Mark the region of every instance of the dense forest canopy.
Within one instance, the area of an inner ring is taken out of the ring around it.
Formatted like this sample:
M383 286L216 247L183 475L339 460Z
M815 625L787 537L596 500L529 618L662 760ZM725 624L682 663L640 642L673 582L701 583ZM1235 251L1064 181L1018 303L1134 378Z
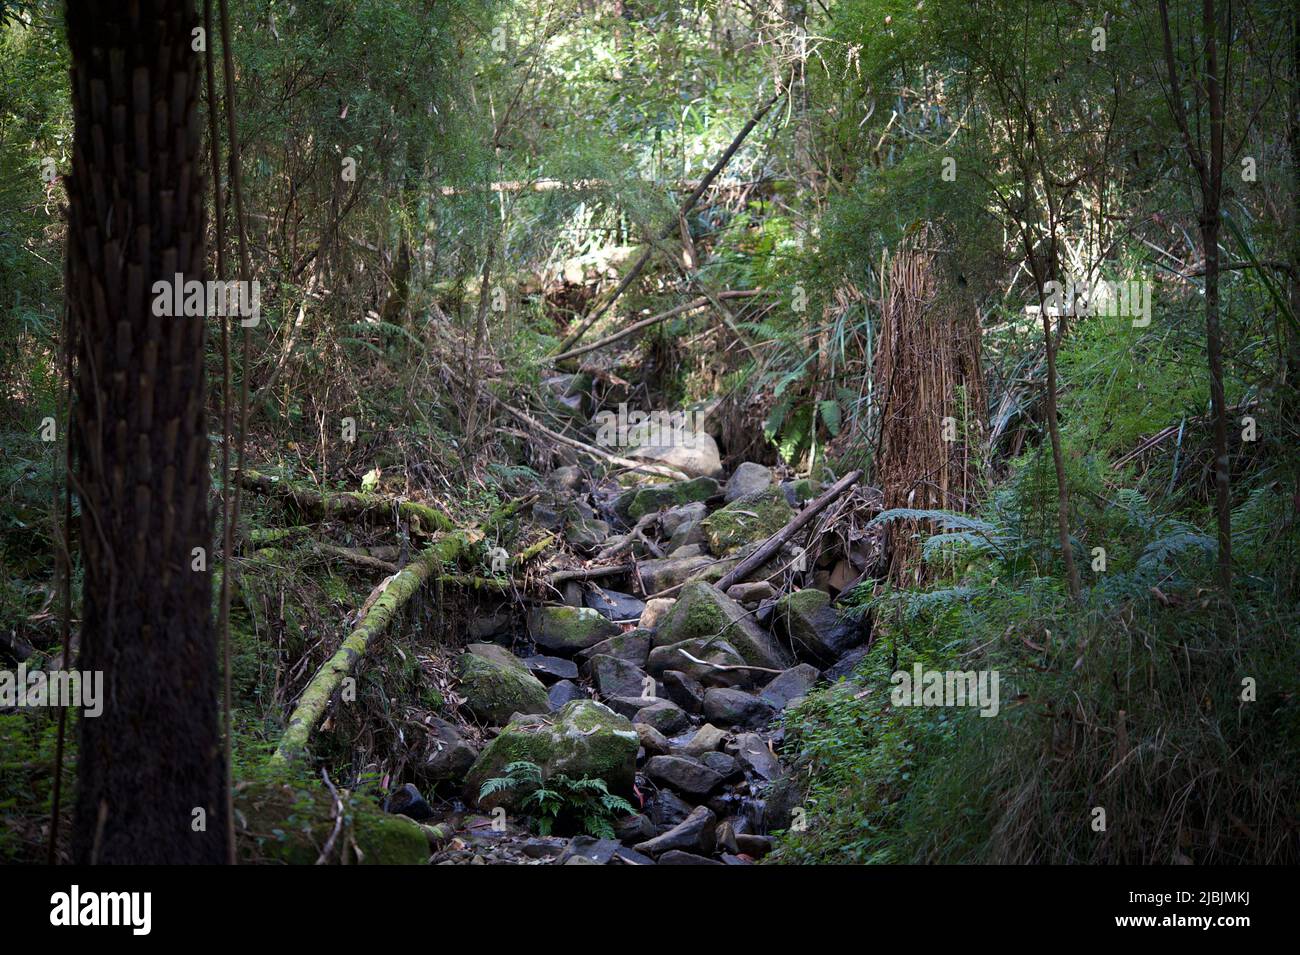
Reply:
M1300 759L1300 245L1300 19L1293 3L1165 0L783 0L143 0L130 4L0 0L0 861L10 862L903 863L1296 863Z

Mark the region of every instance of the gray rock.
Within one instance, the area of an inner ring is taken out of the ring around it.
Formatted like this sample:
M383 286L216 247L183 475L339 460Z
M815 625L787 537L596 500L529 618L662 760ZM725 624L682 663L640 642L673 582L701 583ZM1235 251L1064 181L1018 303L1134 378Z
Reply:
M652 638L650 633L640 628L615 635L578 653L578 659L588 661L597 655L606 655L620 659L639 667L645 666L650 648Z
M778 709L785 709L794 701L803 697L817 682L820 674L816 668L807 664L800 664L779 674L761 690L759 696Z
M649 757L670 754L671 746L667 738L656 728L646 723L634 722L633 726L637 733L641 746Z
M653 859L638 852L626 846L621 846L616 852L612 864L633 865L652 865L656 864Z
M557 859L555 864L563 865L568 864L574 856L582 856L592 863L600 865L608 864L621 847L619 842L614 839L599 839L585 835L580 835L573 838Z
M578 678L578 667L573 661L557 657L538 655L522 658L523 663L532 674L545 684L550 684L563 679L573 680Z
M465 697L467 708L479 719L491 725L504 725L514 713L544 713L550 710L547 690L528 670L519 659L504 648L494 644L469 644L455 664L459 680L458 692Z
M824 676L829 683L835 683L842 679L853 679L857 667L866 657L869 651L868 647L863 646L850 651L842 656L832 667L825 671Z
M443 782L459 783L478 756L478 750L466 740L454 725L437 717L430 716L425 719L425 725L436 741L420 773L421 777L434 783Z
M702 711L705 687L700 682L688 674L677 670L666 670L663 674L663 680L666 692L669 698L688 713L698 714Z
M692 582L683 587L673 608L661 622L653 641L657 648L696 638L721 638L735 648L749 665L775 669L785 669L795 662L791 654L768 633L754 624L750 616L739 604L706 582Z
M709 665L744 666L746 661L735 648L725 640L700 637L656 648L651 651L647 660L647 669L652 675L661 676L671 669L684 673L706 685L738 687L747 686L751 683L750 671L743 669L717 669ZM696 659L705 663L695 663Z
M643 813L623 817L614 821L613 826L617 838L624 844L633 845L647 841L655 837L657 830L653 822Z
M644 670L615 656L597 655L592 657L587 665L587 670L594 685L602 697L630 697L642 694L646 688L646 681L650 679Z
M548 474L546 480L548 484L555 488L576 493L585 485L585 475L580 467L570 465L557 468Z
M615 591L598 588L584 594L584 605L595 610L607 619L620 622L639 619L645 609L645 603L633 596Z
M774 841L771 836L742 833L736 833L736 845L740 852L755 858L760 858L768 854L773 847Z
M707 514L707 506L702 500L666 509L660 516L659 521L661 530L665 536L672 537L679 528L695 523L703 519Z
M698 757L708 752L716 751L722 748L728 738L728 733L710 723L705 723L695 733L680 749L686 755Z
M647 594L656 594L681 584L696 574L712 566L715 561L706 555L680 558L669 557L661 559L644 561L639 566L640 575L646 590Z
M724 752L715 752L706 753L700 757L700 761L707 767L715 772L725 780L737 775L740 771L739 765L736 759Z
M631 720L642 710L658 701L658 697L636 695L638 696L620 696L604 698L602 702L615 712L626 717Z
M676 598L653 598L646 602L638 626L641 629L653 631L661 620L676 602Z
M823 591L813 588L806 588L790 594L778 601L774 615L775 625L789 640L799 654L821 665L829 666L866 639L866 627L861 623L842 616L830 605L830 596Z
M665 445L642 446L631 451L628 456L640 460L648 461L674 468L690 476L719 477L722 473L721 457L714 438L706 433L684 432L679 442Z
M634 845L635 851L654 857L673 851L692 850L699 852L708 853L713 852L716 817L713 811L701 805L692 810L667 831L653 839Z
M620 628L595 611L585 607L553 606L536 607L528 616L529 632L535 642L540 646L553 651L571 654L590 647L617 634Z
M678 706L669 700L657 700L638 711L632 718L634 723L644 723L650 725L666 736L674 736L690 727L689 716Z
M433 810L414 784L408 782L394 792L386 799L383 807L386 812L404 815L419 822L433 817Z
M568 703L580 699L586 699L587 697L580 687L568 680L561 680L549 688L547 696L552 709L558 710Z
M711 723L728 726L738 726L755 729L765 726L776 715L776 709L765 700L741 690L726 688L711 688L705 692L704 715Z
M662 484L647 485L631 489L620 495L613 504L615 512L629 521L635 521L646 514L682 504L707 500L718 495L720 490L718 483L710 477L698 477L691 480Z
M666 789L660 791L647 802L645 811L660 833L664 833L679 825L693 813L694 807L672 791ZM639 851L645 851L642 847L637 846Z
M776 591L773 585L765 580L735 584L727 589L727 596L741 604L757 604L764 600L776 598Z
M678 850L671 850L661 855L658 861L658 865L723 865L723 862L702 856Z
M566 542L581 554L592 554L605 544L610 534L610 526L603 520L580 518L569 522L566 526L564 535Z
M763 782L770 782L780 777L782 773L781 763L772 752L763 737L755 733L743 733L736 736L729 748L740 767L752 776Z
M752 462L744 462L738 466L725 486L724 496L725 502L730 502L746 495L764 490L772 484L772 473L768 467Z
M716 789L723 781L724 777L698 760L680 756L657 756L650 759L645 766L645 774L655 782L690 796L706 797Z

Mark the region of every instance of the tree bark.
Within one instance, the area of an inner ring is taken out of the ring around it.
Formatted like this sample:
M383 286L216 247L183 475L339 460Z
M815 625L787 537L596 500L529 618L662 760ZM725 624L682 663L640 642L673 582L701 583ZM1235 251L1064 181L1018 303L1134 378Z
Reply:
M200 158L202 127L197 108L199 59L191 44L198 20L189 0L141 0L128 5L69 0L65 17L70 48L74 147L68 192L67 293L76 344L76 487L81 500L84 600L79 669L103 672L104 700L102 715L82 718L72 854L79 863L222 863L227 859L223 753L218 723L219 673L208 550L212 547L204 358L206 317L158 317L151 306L155 281L205 280L204 178ZM193 549L204 548L201 566Z

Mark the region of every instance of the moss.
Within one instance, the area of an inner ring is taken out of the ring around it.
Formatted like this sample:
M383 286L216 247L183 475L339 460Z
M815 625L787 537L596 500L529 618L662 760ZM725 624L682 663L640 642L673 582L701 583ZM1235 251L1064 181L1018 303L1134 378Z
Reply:
M719 494L719 485L715 480L705 477L699 477L692 480L645 486L624 493L615 501L614 508L623 517L634 520L665 507L707 500Z
M794 519L796 515L779 487L772 487L739 498L705 518L702 524L711 550L719 556L729 554L748 544L769 538Z
M529 614L529 631L534 640L541 646L550 650L571 653L588 648L620 632L619 627L593 609L564 606L548 606L537 608Z
M818 494L818 486L811 478L803 478L790 483L790 486L794 494L797 503L802 505L814 499Z
M665 646L696 638L708 639L720 637L735 648L748 664L777 668L788 665L792 658L771 636L754 624L748 613L735 602L708 584L701 582L690 582L683 587L676 603L661 622L655 637L656 646Z
M336 824L334 796L319 785L275 780L240 785L235 798L237 844L241 861L301 865L315 865ZM371 799L342 791L344 825L332 849L330 861L367 864L423 864L429 857L428 839L420 826L407 818L382 812Z
M501 648L493 648L501 651L491 658L478 652L465 653L457 660L457 671L461 681L459 689L475 716L493 725L504 725L514 713L543 713L549 711L549 703L545 687L515 659L513 665L504 658L514 658Z
M504 766L517 761L533 762L541 767L545 779L556 773L563 773L573 779L596 778L604 780L611 792L630 794L633 786L638 739L630 721L593 700L577 700L568 704L551 717L533 716L511 723L483 751L467 775L467 796L474 801L484 781L504 774ZM495 793L481 803L482 808L515 805L526 792L516 789Z

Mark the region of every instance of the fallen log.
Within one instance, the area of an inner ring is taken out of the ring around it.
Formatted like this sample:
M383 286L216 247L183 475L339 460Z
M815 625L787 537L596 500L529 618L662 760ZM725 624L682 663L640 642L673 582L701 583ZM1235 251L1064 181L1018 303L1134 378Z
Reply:
M323 716L334 694L375 640L428 579L457 558L464 547L464 539L460 534L446 535L424 550L401 571L387 579L380 592L364 608L359 621L337 650L316 673L299 698L273 757L274 761L285 762L304 754L311 734Z
M637 321L616 332L591 343L568 350L554 356L551 360L556 363L593 351L629 336L642 329L676 316L702 308L710 304L711 298L702 296L658 314ZM716 298L721 300L752 297L761 294L759 290L732 290L719 293Z
M862 476L863 472L859 469L849 473L807 506L788 524L765 541L760 547L721 578L714 586L724 593L728 587L745 579L747 575L764 564L785 543L831 503L855 484Z
M321 518L334 517L347 519L380 518L391 516L394 510L407 519L418 519L428 532L439 531L450 532L456 527L449 517L431 506L412 501L369 492L338 492L322 491L307 485L248 470L240 475L240 484L250 491L279 499L307 515Z

